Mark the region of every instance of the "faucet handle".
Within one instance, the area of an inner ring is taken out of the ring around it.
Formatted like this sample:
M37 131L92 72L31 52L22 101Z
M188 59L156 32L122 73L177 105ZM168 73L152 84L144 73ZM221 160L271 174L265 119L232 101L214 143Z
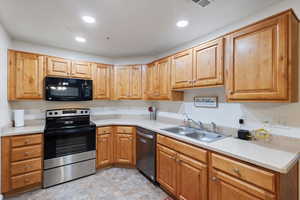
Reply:
M212 132L217 132L217 127L216 123L212 122L211 123Z

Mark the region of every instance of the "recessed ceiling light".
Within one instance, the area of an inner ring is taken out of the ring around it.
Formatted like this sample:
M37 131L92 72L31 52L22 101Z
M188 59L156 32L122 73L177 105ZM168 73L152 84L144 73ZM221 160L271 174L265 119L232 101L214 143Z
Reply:
M79 42L83 43L86 42L86 39L82 37L77 36L76 38L75 36L75 40L78 42Z
M178 27L182 28L188 26L189 22L186 20L181 20L177 22L176 25Z
M95 18L94 18L90 16L83 16L82 19L84 22L88 23L92 24L90 23L95 23Z

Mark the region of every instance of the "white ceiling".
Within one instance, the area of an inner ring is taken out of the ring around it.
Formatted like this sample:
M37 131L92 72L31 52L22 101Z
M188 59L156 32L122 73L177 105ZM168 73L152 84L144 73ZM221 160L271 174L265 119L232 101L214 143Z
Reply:
M106 56L111 58L133 56L153 56L195 39L241 19L277 2L283 0L215 0L212 4L205 8L195 4L192 0L0 0L0 21L13 39L45 45L73 50L96 55ZM85 24L80 17L84 15L90 15L96 17L96 24ZM177 28L175 24L179 19L187 19L191 23L188 27L181 29ZM74 39L75 36L82 36L86 38L87 42L83 44L77 43ZM110 41L105 38L110 36Z

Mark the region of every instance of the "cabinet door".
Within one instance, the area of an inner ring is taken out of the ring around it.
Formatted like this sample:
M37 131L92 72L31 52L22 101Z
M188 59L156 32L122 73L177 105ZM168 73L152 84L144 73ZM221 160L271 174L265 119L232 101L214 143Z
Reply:
M176 152L168 148L164 147L160 145L157 145L157 181L167 190L174 195L176 195L177 188L176 179L176 169L177 165L176 158Z
M223 84L223 56L224 52L223 47L223 38L222 38L206 43L194 48L193 51L193 79L194 87L221 85Z
M276 198L274 194L265 191L261 189L240 180L234 178L222 172L213 169L212 173L212 177L210 181L210 200L265 200L275 200Z
M66 59L54 57L48 57L47 60L47 75L50 76L59 76L66 77L70 75L71 65L71 61Z
M84 62L74 61L73 63L72 61L71 76L75 78L91 79L92 77L92 68L90 63L86 62Z
M288 46L288 20L286 15L269 19L249 27L240 30L230 35L226 38L226 45L229 49L226 49L226 72L228 77L227 100L259 100L263 101L274 100L286 100L288 97Z
M177 180L177 195L180 200L207 200L207 191L208 193L207 186L207 166L195 160L185 156L181 155L180 154L178 159Z
M16 53L16 75L16 80L15 84L16 88L16 99L42 99L43 95L43 87L44 71L44 67L45 57L40 55L25 53L18 53L20 52Z
M135 66L131 66L131 70L130 85L130 99L142 99L142 67L141 65L137 65Z
M152 63L147 66L147 97L151 99L157 98L159 95L159 83L158 72L158 68L156 64L157 63Z
M111 79L111 67L110 65L98 64L94 64L93 69L93 83L94 87L93 89L94 95L94 99L110 99Z
M166 59L161 60L157 62L158 73L159 87L159 98L162 99L167 99L169 98L170 90L170 86L171 82L170 77L171 79L170 68L170 58L166 58Z
M177 54L172 57L172 87L173 89L182 88L188 88L193 86L193 78L192 59L192 49Z
M132 135L124 134L116 134L116 150L115 159L116 163L123 164L127 164L132 165L133 163L133 141L133 137Z
M115 95L115 99L119 100L122 99L129 99L130 97L130 80L131 68L127 66L115 66L114 69L114 79Z
M112 133L108 133L110 134L97 135L97 166L98 168L108 166L112 164L113 162L113 137Z

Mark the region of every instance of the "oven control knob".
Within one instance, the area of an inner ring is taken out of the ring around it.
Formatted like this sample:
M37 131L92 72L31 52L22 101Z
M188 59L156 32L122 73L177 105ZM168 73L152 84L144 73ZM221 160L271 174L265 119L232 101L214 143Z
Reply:
M59 113L57 112L53 113L56 115Z
M81 111L81 114L85 113L83 112L85 111Z
M89 111L85 111L86 115L88 112Z
M49 111L49 115L52 115L54 113L50 112Z

